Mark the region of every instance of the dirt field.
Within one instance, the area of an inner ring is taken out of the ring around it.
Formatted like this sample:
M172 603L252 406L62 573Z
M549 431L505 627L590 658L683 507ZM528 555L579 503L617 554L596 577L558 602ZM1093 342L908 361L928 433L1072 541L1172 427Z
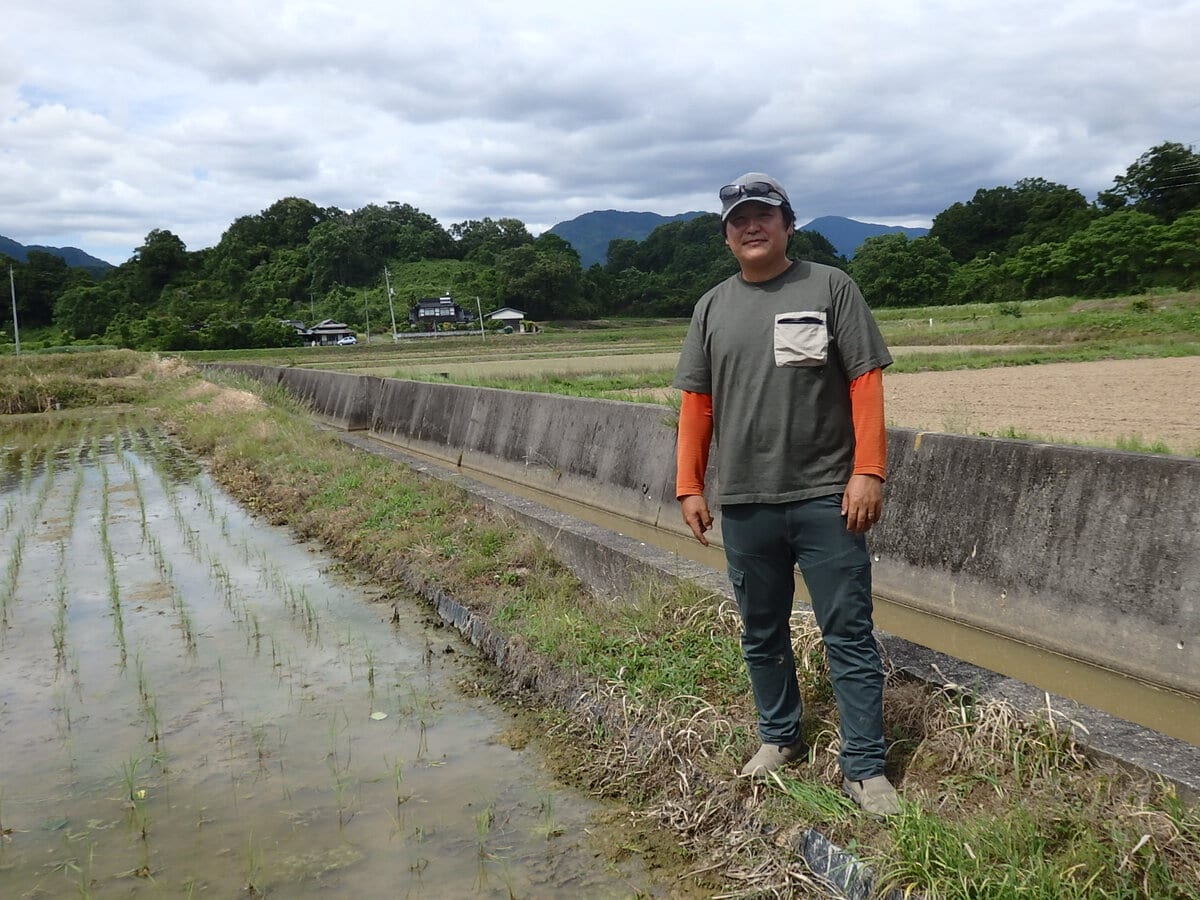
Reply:
M884 375L886 416L889 425L948 432L1002 434L1011 428L1017 435L1059 441L1113 445L1119 440L1135 439L1143 447L1162 441L1173 453L1188 455L1200 454L1200 357L1067 363L950 372Z

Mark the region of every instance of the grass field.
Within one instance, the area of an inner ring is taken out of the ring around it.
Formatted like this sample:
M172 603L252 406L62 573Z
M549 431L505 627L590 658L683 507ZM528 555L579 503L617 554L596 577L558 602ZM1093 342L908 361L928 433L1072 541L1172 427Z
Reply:
M1200 292L1170 292L1097 300L1062 298L1025 302L874 310L889 346L900 349L891 371L911 372L1069 361L1200 355ZM185 353L184 357L198 361L225 360L318 367L397 377L437 379L527 390L521 379L528 374L571 381L586 367L593 376L637 375L643 386L665 386L688 325L685 319L612 319L590 322L550 323L541 334L486 335L463 333L391 341L390 335L373 335L370 343L352 347L326 347L279 350ZM509 375L475 374L478 368L488 363L509 368ZM576 388L578 392L624 390L625 382L613 388L602 382Z

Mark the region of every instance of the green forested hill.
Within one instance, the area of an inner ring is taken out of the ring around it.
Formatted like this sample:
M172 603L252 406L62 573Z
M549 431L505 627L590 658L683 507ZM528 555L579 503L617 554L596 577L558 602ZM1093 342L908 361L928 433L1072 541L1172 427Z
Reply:
M420 297L452 295L466 311L514 306L536 321L613 316L686 316L701 293L736 270L716 213L686 213L673 217L611 211L594 213L557 227L534 238L520 220L483 218L445 226L409 203L370 204L349 212L289 196L232 222L214 247L191 251L167 228L154 228L126 262L97 272L70 266L61 255L7 243L13 272L21 328L46 329L48 343L101 342L151 351L276 346L296 340L296 331L281 321L335 319L363 331L368 321L406 323L408 310ZM850 261L826 235L802 228L792 240L792 256L847 268L873 307L908 307L1055 297L1105 297L1163 288L1191 289L1200 285L1200 179L1180 179L1180 173L1200 172L1200 154L1178 143L1165 143L1150 149L1091 202L1076 189L1035 177L985 189L937 214L927 236L896 231L866 238ZM605 263L589 265L578 244L604 241ZM9 303L8 279L0 279L0 303ZM641 237L612 237L618 224ZM385 290L384 268L390 273L392 297ZM0 333L0 351L10 338Z

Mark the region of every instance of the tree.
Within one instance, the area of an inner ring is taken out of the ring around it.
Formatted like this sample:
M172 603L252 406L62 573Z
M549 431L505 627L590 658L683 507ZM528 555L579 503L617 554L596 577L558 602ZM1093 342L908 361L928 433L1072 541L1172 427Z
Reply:
M1162 282L1181 289L1188 289L1200 286L1200 208L1182 215L1162 230L1162 238L1156 249L1159 277Z
M75 276L62 258L54 254L31 249L24 264L3 257L4 296L8 297L8 265L12 266L16 294L19 323L23 326L36 327L52 324L55 298L71 283L91 283L92 277L81 270Z
M250 301L252 306L263 308L263 295L268 294L272 299L284 295L296 303L307 298L307 246L310 232L319 224L340 214L336 209L323 209L305 199L290 197L278 201L258 215L239 217L224 233L205 261L203 268L206 275L222 282L233 299L240 300L246 281L257 273L259 282ZM285 272L279 272L278 260L286 255ZM268 277L258 269L266 265L273 270ZM263 283L268 278L276 284L265 289Z
M1022 249L1007 264L1007 268L1022 285L1027 298L1062 294L1074 296L1106 296L1137 290L1153 283L1159 268L1157 251L1165 228L1150 215L1132 210L1123 210L1100 218L1062 243L1033 245Z
M1098 195L1097 202L1106 210L1114 211L1129 208L1152 215L1165 222L1170 222L1187 212L1200 208L1200 155L1180 143L1166 142L1150 149L1128 168L1125 175L1115 177L1113 188Z
M151 303L157 300L161 290L175 278L188 270L188 255L184 242L168 230L154 229L147 236L143 244L136 249L133 260L135 270L137 274L137 289L136 300L143 303Z
M936 238L926 236L910 240L902 231L868 238L857 251L849 266L849 271L872 306L915 306L945 303L947 286L954 267L952 257Z
M1086 199L1076 190L1038 178L1018 180L1015 185L978 190L969 202L955 204L935 216L928 236L938 239L957 263L964 263L976 257L996 253L1003 256L1030 244L1064 240L1072 233L1086 226L1090 218Z
M947 285L946 302L953 304L980 303L994 303L1014 300L1023 296L1021 283L1014 277L1006 261L994 253L985 256L979 256L960 266L954 267Z
M491 265L495 263L497 256L506 250L534 242L524 223L514 218L502 218L496 221L486 217L481 220L470 220L452 225L449 230L450 235L457 243L457 249L461 259Z
M532 244L515 247L501 254L496 263L497 301L503 305L511 305L523 309L531 319L573 318L586 316L589 312L583 303L581 269L578 255L566 242L547 232Z
M370 204L344 216L332 217L310 231L308 268L311 278L311 289L322 294L335 284L362 286L378 282L385 264L418 261L424 259L457 259L457 249L450 235L430 216L407 204L389 203L384 206Z
M839 255L833 244L823 234L808 229L795 232L791 242L790 251L791 256L812 262L833 266L844 269L846 265L845 259Z
M105 334L110 322L121 308L120 294L107 284L84 284L69 288L58 297L54 306L54 324L76 339L84 339Z

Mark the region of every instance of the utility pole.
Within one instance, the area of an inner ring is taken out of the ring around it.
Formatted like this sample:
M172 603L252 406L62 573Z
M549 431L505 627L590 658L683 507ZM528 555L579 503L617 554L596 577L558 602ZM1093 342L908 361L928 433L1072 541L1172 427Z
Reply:
M397 340L396 326L393 302L393 296L394 292L390 284L390 275L386 265L384 270L385 280L385 286L387 294L391 319L393 343Z
M12 266L9 266L10 282L10 291L12 303L12 308L15 348L15 355L20 355L20 343L19 330L16 301L15 285Z
M365 343L369 346L370 338L370 330L369 307L367 296L367 292L364 288L363 294L365 315L366 319L366 339Z
M476 299L477 305L477 309L479 316L480 331L481 341L485 339L484 324L479 297L477 295Z

